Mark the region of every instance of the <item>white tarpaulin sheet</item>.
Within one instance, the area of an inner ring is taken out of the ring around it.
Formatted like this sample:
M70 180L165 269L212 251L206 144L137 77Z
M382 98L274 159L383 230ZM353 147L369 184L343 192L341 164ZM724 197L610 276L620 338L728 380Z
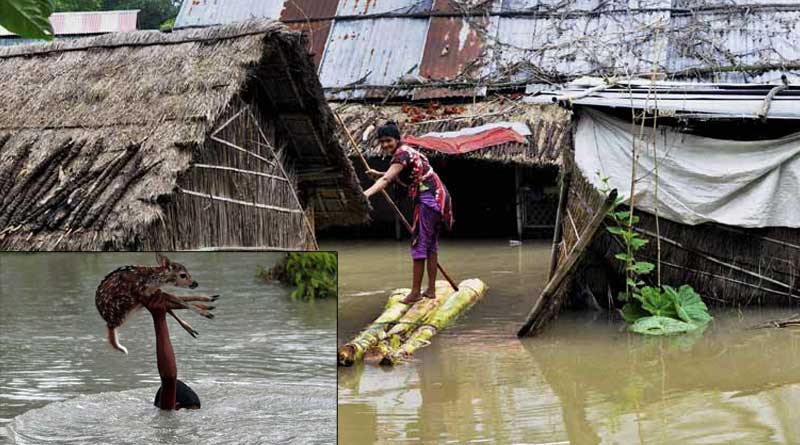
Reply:
M709 221L744 227L800 227L800 132L778 139L755 141L739 141L715 139L681 133L670 127L659 127L655 139L655 151L650 141L652 128L646 129L642 140L648 143L637 145L640 156L636 166L635 206L652 214L656 209L655 190L656 181L654 160L658 159L658 215L677 222L694 225ZM601 176L609 178L609 185L629 200L630 192L633 136L631 124L595 110L584 109L579 118L575 143L576 164L587 179L597 187L601 187ZM640 126L636 126L635 140L639 141Z

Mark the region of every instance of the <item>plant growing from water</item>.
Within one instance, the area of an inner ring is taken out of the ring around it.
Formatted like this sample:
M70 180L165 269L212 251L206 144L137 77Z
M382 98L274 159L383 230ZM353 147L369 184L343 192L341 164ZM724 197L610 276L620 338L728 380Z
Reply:
M625 291L618 294L618 299L625 303L621 311L623 319L630 324L629 329L634 332L649 335L670 335L693 331L704 326L712 319L704 302L691 286L685 284L676 289L667 285L649 286L645 281L645 277L655 269L655 265L650 262L636 260L636 253L647 244L648 240L644 239L633 229L640 219L631 213L633 209L619 210L624 198L619 197L607 214L614 223L606 228L609 232L620 240L624 251L616 254L615 258L624 264L626 283ZM611 191L607 178L601 178L602 184L600 191L606 195Z
M291 294L292 299L312 300L319 298L337 298L337 274L338 268L336 252L292 252L283 257L279 262L269 269L258 266L255 277L267 282L276 281L296 287Z

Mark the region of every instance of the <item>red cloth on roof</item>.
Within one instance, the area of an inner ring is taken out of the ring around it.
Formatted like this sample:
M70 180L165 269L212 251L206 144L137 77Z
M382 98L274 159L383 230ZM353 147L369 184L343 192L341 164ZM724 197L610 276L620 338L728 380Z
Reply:
M408 135L403 137L403 142L426 149L433 150L446 154L461 154L510 142L525 143L525 138L513 129L509 128L493 128L476 134L451 137L441 137L427 136L417 137Z

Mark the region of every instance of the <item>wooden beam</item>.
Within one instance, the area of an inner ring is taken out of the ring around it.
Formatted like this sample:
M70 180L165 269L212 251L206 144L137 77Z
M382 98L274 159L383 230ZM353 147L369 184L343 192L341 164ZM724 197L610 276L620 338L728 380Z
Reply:
M207 193L198 192L178 187L178 190L188 195L199 197L212 200L250 207L286 213L303 214L303 210L291 209L281 207L257 203L238 200L226 197L218 196Z
M516 200L515 204L516 214L517 234L520 241L522 240L523 230L524 225L523 222L523 199L521 191L522 172L521 171L522 167L517 164L514 166L515 182L515 194Z
M724 261L693 248L687 246L677 241L667 238L663 235L659 236L656 234L647 230L636 227L634 227L633 230L653 238L658 238L662 241L712 262L730 269L784 288L791 292L793 287L791 285L754 272Z
M211 135L215 136L232 122L244 112L244 107L237 112L230 118L227 120L215 130L213 131Z
M562 241L563 237L562 224L563 216L566 211L568 186L570 178L570 174L563 169L566 167L562 167L559 196L559 203L557 211L552 247L551 252L550 267L548 276L548 280L552 278L558 265L559 250L558 246Z
M225 140L212 135L210 139L214 141L222 144L260 160L272 166L275 164L273 162L257 154L247 150L237 145Z
M533 335L539 331L544 325L557 315L565 296L557 294L568 277L573 273L586 250L595 236L607 214L614 204L618 193L615 188L609 194L604 202L597 210L590 222L581 234L576 244L567 257L564 263L558 268L541 293L528 315L524 324L517 334L518 337Z
M259 176L268 178L280 181L288 182L288 179L279 176L256 171L247 170L239 169L231 167L215 165L203 164L193 164L192 167L202 169L222 170L227 171L231 171L239 173Z
M263 143L268 145L275 160L275 164L280 170L280 171L288 180L289 176L279 156L277 151L262 129L260 123L252 109L249 106L247 107L250 118L256 127ZM296 190L296 184L291 184L290 180L290 191L294 200L303 216L304 223L312 242L306 244L310 245L313 250L319 250L314 227L303 207Z

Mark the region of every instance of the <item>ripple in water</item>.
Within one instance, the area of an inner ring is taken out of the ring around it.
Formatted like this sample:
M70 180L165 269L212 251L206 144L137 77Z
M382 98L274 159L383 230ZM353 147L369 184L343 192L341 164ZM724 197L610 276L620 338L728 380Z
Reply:
M186 444L222 444L275 443L330 444L336 441L335 417L330 415L336 408L335 386L331 385L267 384L257 382L231 385L218 383L193 385L203 404L203 409L190 411L162 412L151 404L157 387L80 396L66 401L53 403L16 417L7 429L13 443L20 444L64 443L73 444L130 444L153 443Z

